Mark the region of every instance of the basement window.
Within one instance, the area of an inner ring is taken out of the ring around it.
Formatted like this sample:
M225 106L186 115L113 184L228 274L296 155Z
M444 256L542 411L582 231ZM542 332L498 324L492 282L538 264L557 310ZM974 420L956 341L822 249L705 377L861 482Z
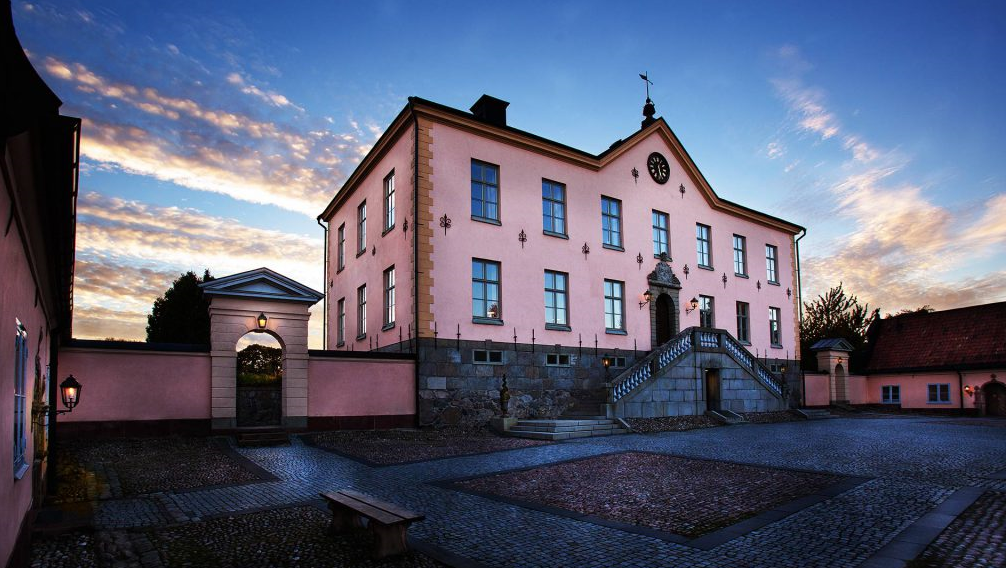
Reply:
M545 361L546 366L570 366L570 354L547 353Z
M473 362L477 364L502 364L503 360L502 351L498 350L473 350Z

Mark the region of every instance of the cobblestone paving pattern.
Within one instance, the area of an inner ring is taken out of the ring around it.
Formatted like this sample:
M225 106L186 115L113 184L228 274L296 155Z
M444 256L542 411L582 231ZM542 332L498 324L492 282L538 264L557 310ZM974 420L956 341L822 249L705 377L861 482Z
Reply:
M988 478L1006 467L1006 440L997 427L946 424L928 417L896 419L840 419L759 425L745 425L662 434L616 436L375 469L296 441L289 447L240 449L242 454L279 477L281 481L150 496L151 500L166 518L198 520L209 515L290 504L314 498L319 491L351 487L426 514L427 520L413 525L410 535L491 567L567 566L579 568L621 566L774 567L855 567L961 486L979 485L992 489L1003 482ZM707 551L486 499L427 484L432 481L483 475L608 453L631 450L874 478L836 497L817 504ZM145 525L128 507L114 510L102 501L98 519L111 526Z
M944 530L916 560L910 564L910 568L952 568L960 566L980 568L1006 567L1006 492L987 491Z
M627 452L596 457L457 482L456 486L470 490L553 507L693 538L730 525L761 512L816 492L843 479L837 476L643 453ZM634 478L634 483L625 483L627 478Z

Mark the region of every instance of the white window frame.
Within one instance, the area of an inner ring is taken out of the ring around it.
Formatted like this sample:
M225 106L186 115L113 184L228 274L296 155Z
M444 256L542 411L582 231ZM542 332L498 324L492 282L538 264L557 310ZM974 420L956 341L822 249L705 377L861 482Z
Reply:
M773 307L769 306L769 320L770 342L773 347L782 347L781 321L781 310L777 307Z
M699 309L700 327L711 328L715 328L715 300L713 296L699 295Z
M565 184L542 178L543 228L543 234L554 236L565 237L567 236L566 194L567 195ZM561 199L555 199L555 191L561 192ZM545 210L545 205L549 206L547 212ZM549 223L551 223L551 228L548 227ZM546 189L549 191L546 196Z
M384 323L384 329L389 329L395 326L396 318L396 295L395 288L396 284L395 271L395 266L393 265L385 270L383 275Z
M360 340L366 337L367 331L367 286L364 284L357 288L357 340Z
M901 404L900 393L900 385L881 385L881 404Z
M346 320L345 297L341 297L337 303L337 346L345 345L345 326Z
M337 238L338 242L337 247L337 272L342 271L345 267L345 261L346 257L345 253L346 231L346 226L344 222L339 227L337 231Z
M656 210L651 210L651 228L653 247L653 253L654 257L660 257L662 252L670 255L669 238L669 214Z
M472 186L479 185L480 196L477 200L480 204L481 214L476 214L473 206L471 212L471 219L496 224L500 224L500 203L501 199L500 190L500 166L475 159L471 159L472 170L476 165L481 168L480 173L481 178L477 179L472 174L471 181ZM486 180L485 172L488 168L495 172L495 183ZM490 206L494 209L495 215L490 215L486 213ZM491 193L495 193L495 198L491 199L486 196ZM476 197L471 197L472 202L476 201Z
M735 275L740 276L747 277L746 246L746 237L734 233L733 238L733 254Z
M601 200L602 240L602 247L617 250L624 250L623 246L622 229L622 204L621 200L602 195Z
M744 344L750 345L750 304L747 302L737 301L736 304L737 330L737 340Z
M545 325L547 329L566 331L570 330L569 305L569 275L564 272L545 269L544 274L544 291ZM561 277L562 286L556 285ZM550 287L549 280L550 275L552 279L552 287Z
M14 398L13 463L13 474L15 479L21 479L29 469L27 458L27 379L28 357L29 347L27 330L20 320L15 317L15 347L14 354L15 358L14 377Z
M778 248L775 246L766 244L766 274L768 283L773 284L778 284Z
M500 350L474 349L472 356L472 360L474 364L487 365L500 365L504 364L503 357L503 352Z
M478 258L472 258L472 311L473 323L488 323L498 325L502 320L502 288L501 284L502 276L502 267L500 262ZM488 270L493 265L496 269L496 280L489 279ZM496 308L496 317L489 316L489 310L494 304ZM476 264L481 265L481 276L476 276ZM481 297L476 297L476 286L480 289ZM476 303L480 303L482 310L476 310Z
M713 266L711 244L711 227L697 222L696 227L696 239L697 265L702 268L712 269Z
M545 365L555 367L569 367L571 364L571 358L569 354L555 353L547 353L545 357Z
M625 318L625 287L624 282L610 279L604 279L604 297L605 323L606 333L624 334L626 329Z
M383 232L385 234L394 228L395 224L395 170L394 169L384 178L384 200L383 219L384 223Z
M927 386L927 404L952 404L952 397L949 383L929 383ZM936 397L934 401L932 388L936 386Z
M365 252L367 247L366 236L367 214L367 205L365 200L357 207L357 227L358 233L357 252L357 256L361 255Z

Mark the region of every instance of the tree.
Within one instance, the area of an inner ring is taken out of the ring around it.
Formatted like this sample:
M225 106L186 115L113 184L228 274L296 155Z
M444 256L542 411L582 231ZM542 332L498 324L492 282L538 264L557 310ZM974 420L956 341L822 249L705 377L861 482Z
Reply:
M850 366L858 368L864 357L867 340L867 331L870 326L880 315L880 309L870 310L868 304L860 304L855 295L847 295L840 283L837 287L833 287L824 295L817 298L813 302L804 304L804 318L800 325L801 345L801 357L805 370L816 370L816 358L810 347L819 340L829 338L839 338L847 340L854 349L850 359Z
M251 344L237 353L237 367L239 373L246 373L280 375L282 364L282 349L259 344Z
M887 313L884 317L885 319L899 316L908 314L919 313L930 313L936 311L928 304L919 307L914 309L910 309L906 308L899 310L896 314Z
M194 272L188 271L175 280L162 296L155 300L146 327L148 342L206 344L210 343L209 303L198 284L214 280L207 268L202 278L197 277Z

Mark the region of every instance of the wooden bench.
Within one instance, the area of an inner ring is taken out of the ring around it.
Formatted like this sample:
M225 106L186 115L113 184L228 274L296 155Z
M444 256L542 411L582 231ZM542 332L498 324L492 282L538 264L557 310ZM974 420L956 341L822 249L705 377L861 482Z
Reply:
M342 490L334 492L324 492L319 495L326 500L333 516L329 531L331 535L343 534L355 529L364 527L363 518L369 519L365 526L377 537L372 556L378 559L405 553L407 549L406 534L408 527L412 522L424 520L425 516L352 490Z

